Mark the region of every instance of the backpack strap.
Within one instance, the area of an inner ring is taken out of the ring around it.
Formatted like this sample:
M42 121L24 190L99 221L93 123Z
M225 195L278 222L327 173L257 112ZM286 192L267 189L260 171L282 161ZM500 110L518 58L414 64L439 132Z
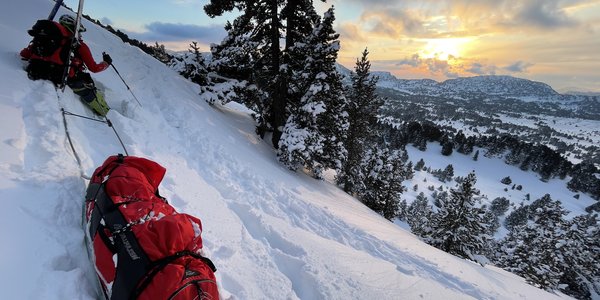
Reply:
M188 250L184 250L163 258L159 260L152 262L150 269L139 285L129 299L130 300L135 300L148 286L156 275L162 270L169 264L178 259L182 257L189 256L202 260L213 272L216 272L216 268L214 264L210 259Z

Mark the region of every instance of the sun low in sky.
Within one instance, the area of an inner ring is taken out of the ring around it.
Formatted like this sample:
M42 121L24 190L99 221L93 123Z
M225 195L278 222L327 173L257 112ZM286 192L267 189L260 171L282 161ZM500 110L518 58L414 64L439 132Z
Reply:
M323 12L333 4L336 9L336 29L340 34L341 48L338 62L351 69L364 48L368 47L373 70L390 72L401 79L429 78L441 81L451 78L482 75L509 75L547 83L560 92L571 90L600 92L600 0L402 0L330 0L325 3L314 1L319 11ZM84 12L129 34L133 37L152 44L157 41L174 50L185 50L191 41L198 41L207 52L211 43L219 43L225 36L223 26L227 20L234 20L236 13L213 19L207 18L202 8L208 0L127 0L87 0ZM65 0L73 8L77 4L75 0Z
M427 58L434 58L442 60L447 61L452 58L460 57L465 51L468 46L470 39L466 38L440 38L436 39L425 39L426 44L419 52L420 56Z

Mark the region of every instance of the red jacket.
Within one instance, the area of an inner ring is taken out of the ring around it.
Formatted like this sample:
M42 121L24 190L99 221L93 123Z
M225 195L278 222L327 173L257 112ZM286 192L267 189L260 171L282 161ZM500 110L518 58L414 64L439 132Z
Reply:
M74 57L71 62L71 68L69 74L70 78L74 77L77 72L85 71L86 66L93 73L101 72L109 67L108 63L103 61L99 63L96 63L87 44L80 39L79 40L79 45L74 53ZM29 45L20 52L21 57L28 60L33 59L42 60L60 65L64 65L64 63L60 57L60 49L56 51L53 55L46 57L41 57L34 54L33 53ZM65 39L70 39L72 35L65 27L58 23L54 22L56 26L60 29Z

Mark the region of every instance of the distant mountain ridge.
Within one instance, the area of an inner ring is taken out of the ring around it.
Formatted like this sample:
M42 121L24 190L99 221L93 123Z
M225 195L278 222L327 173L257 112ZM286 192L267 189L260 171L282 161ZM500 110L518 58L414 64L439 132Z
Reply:
M491 75L468 77L462 77L439 82L429 79L399 79L388 72L372 72L373 76L379 77L378 86L380 87L389 88L413 94L422 94L435 96L444 95L484 95L510 97L549 97L561 95L547 84L535 81L503 75Z
M528 97L545 98L562 95L545 83L504 75L488 75L469 77L461 77L440 82L430 79L400 79L396 77L389 72L381 71L374 71L370 74L379 78L377 86L383 88L387 88L410 94L437 96L467 97L484 95L506 97ZM338 64L338 70L344 77L346 82L350 83L350 75L352 71Z

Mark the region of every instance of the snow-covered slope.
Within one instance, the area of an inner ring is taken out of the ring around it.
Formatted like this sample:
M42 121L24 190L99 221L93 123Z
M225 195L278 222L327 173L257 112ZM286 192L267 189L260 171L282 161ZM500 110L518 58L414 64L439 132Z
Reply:
M551 299L558 297L525 284L523 279L491 266L483 267L442 252L421 242L411 234L382 218L333 186L287 170L277 162L272 148L255 136L252 119L239 106L212 107L198 101L197 87L134 47L122 44L119 38L86 21L84 37L97 59L102 51L110 52L116 66L144 107L137 105L121 81L111 69L94 76L98 86L105 91L108 104L114 108L108 115L121 135L130 154L155 160L168 169L160 190L178 210L198 216L203 220L205 247L218 269L217 275L224 299ZM5 6L0 12L0 112L0 202L0 299L97 299L94 272L85 253L81 223L81 210L86 183L79 175L79 169L67 143L60 110L61 106L74 113L92 116L69 89L58 93L49 82L28 80L17 52L30 41L26 31L36 19L45 17L53 4L50 0L23 0ZM110 128L103 124L70 117L69 124L76 148L88 176L108 156L122 151Z

